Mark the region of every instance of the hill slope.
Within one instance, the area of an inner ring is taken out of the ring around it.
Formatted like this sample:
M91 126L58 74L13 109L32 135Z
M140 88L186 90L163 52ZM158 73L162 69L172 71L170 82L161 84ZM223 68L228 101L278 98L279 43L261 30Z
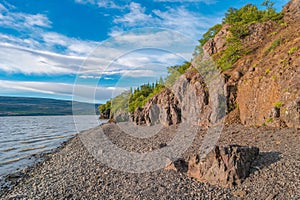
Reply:
M75 109L76 114L92 114L87 111L91 106L91 104L85 103L68 101L51 99L41 98L37 98L15 97L0 97L0 116L25 116L48 115L72 115L73 113L72 107L72 103L76 105L76 111ZM97 112L97 105L93 105Z
M210 59L216 61L214 65L218 66L221 72L220 80L225 85L218 87L225 91L219 92L219 97L214 95L216 86L204 80L207 72L201 57L195 57L190 68L176 81L171 89L173 94L168 93L164 91L152 98L144 107L136 111L131 118L138 124L146 124L161 123L169 125L178 122L177 118L180 116L184 119L189 119L198 116L198 124L209 126L216 121L216 115L224 116L224 112L218 113L214 111L217 104L221 105L220 98L227 104L225 124L238 123L253 126L293 127L300 128L300 29L300 1L293 0L283 8L282 13L274 13L275 19L271 18L244 22L250 18L245 14L253 14L248 10L255 7L247 5L240 10L231 10L227 17L233 15L234 23L230 23L228 19L216 30L216 34L210 36L203 46L204 55L209 55ZM257 16L264 12L257 11ZM265 14L269 15L268 9ZM199 73L194 73L197 69Z

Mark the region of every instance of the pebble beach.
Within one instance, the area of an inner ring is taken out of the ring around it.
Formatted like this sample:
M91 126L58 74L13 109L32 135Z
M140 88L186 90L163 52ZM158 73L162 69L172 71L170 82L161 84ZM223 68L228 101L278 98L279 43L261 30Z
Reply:
M170 141L176 134L176 126L161 129L157 134L147 138L139 138L127 134L116 124L105 124L93 129L80 133L65 143L51 154L44 155L43 161L31 167L14 174L6 176L6 181L10 184L0 192L0 199L270 199L300 199L300 134L299 130L287 128L281 129L262 127L245 127L241 125L232 125L224 127L217 145L239 144L245 146L254 146L259 147L260 153L257 159L252 163L250 175L242 184L233 188L224 188L197 181L189 177L183 172L162 169L141 173L131 173L113 169L97 160L88 150L83 143L80 134L91 133L95 134L101 129L111 142L126 151L139 152L153 151L168 145ZM180 157L187 160L190 155L197 153L206 133L206 128L200 128L190 146Z

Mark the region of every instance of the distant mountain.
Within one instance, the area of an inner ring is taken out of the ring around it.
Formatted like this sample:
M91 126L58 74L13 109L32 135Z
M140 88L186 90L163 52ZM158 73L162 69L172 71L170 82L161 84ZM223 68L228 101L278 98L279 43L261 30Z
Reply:
M67 101L65 100L60 100L41 98L14 97L0 97L0 116L27 116L50 115L70 115L74 114L81 115L93 114L94 110L98 115L98 110L97 108L99 104L95 104L97 105L87 103ZM72 104L75 105L73 111Z

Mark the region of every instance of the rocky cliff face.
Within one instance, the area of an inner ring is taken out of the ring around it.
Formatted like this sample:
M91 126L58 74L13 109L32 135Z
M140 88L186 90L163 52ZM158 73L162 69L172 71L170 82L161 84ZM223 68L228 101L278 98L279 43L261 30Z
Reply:
M225 84L224 88L227 101L228 113L227 117L229 122L234 121L239 121L243 124L248 125L263 125L280 127L284 126L300 128L300 114L299 110L300 106L300 60L299 56L300 42L300 25L299 21L300 17L300 1L293 0L283 8L285 22L280 25L274 22L268 22L257 24L253 24L248 27L250 34L242 40L243 46L251 52L233 65L232 69L224 72L224 78ZM215 47L225 47L224 39L224 34L228 34L228 29L226 25L216 37L203 46L205 51L212 55L223 49Z
M284 18L286 22L292 23L297 22L300 20L300 4L299 0L294 0L290 1L284 8L283 11L285 14Z
M158 124L162 124L166 126L172 125L173 124L177 124L181 122L181 109L180 104L177 97L175 97L175 96L170 89L164 89L162 92L157 95L156 95L149 100L143 108L138 108L134 113L132 117L132 120L138 125L149 125L147 126Z
M252 24L248 27L250 34L241 40L243 47L248 49L249 53L233 65L231 69L224 72L220 75L221 80L224 84L221 91L217 91L222 84L217 84L218 87L214 87L212 83L208 83L204 72L200 70L196 71L197 65L193 61L193 67L180 77L170 88L165 90L151 99L144 108L137 110L132 118L138 124L145 124L149 125L159 123L166 125L176 124L186 120L190 120L200 125L207 126L219 119L218 115L224 116L218 106L224 102L226 103L226 123L241 123L245 125L262 125L282 127L286 126L291 127L300 128L300 17L300 2L297 0L293 0L283 8L285 23L279 24L271 21L257 24ZM206 43L203 48L206 54L212 56L226 48L226 36L230 33L226 24L217 35Z
M300 124L299 100L300 96L300 59L299 57L300 37L299 33L300 29L299 22L295 21L289 24L290 20L293 19L289 17L292 12L296 18L299 13L299 1L291 1L284 10L290 10L285 15L285 19L289 19L287 24L279 25L276 24L268 25L264 32L258 35L263 39L257 45L255 51L245 57L235 64L234 69L229 74L238 70L242 72L243 76L237 83L237 96L236 100L240 113L241 122L246 125L256 125L281 126L285 126L299 128ZM248 44L253 40L249 39L244 43ZM273 45L277 43L277 46ZM260 25L264 26L265 24Z
M187 72L177 79L173 86L165 89L160 93L150 99L146 105L142 108L138 108L133 114L132 119L137 125L147 124L145 125L163 124L167 126L179 123L186 120L197 122L198 117L202 122L203 124L207 124L208 120L210 116L209 113L210 109L208 97L208 92L205 84L203 79L200 75L195 68L190 68Z

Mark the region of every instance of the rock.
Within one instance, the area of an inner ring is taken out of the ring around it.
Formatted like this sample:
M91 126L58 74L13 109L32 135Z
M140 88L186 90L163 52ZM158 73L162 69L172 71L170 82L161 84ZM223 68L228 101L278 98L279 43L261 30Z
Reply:
M222 28L216 35L213 39L211 39L203 45L203 47L204 51L208 53L210 55L214 54L226 48L226 37L228 33L229 25L227 24L222 27Z
M167 144L165 143L161 143L160 145L159 143L159 148L162 148L167 146Z
M283 9L284 16L284 20L287 22L293 23L294 22L299 22L300 18L300 4L299 0L293 0L289 2Z
M149 126L157 124L162 124L166 126L171 126L169 125L177 124L181 122L181 110L180 105L177 98L175 96L170 89L166 88L160 93L151 98L146 104L143 108L137 108L134 113L132 117L134 123L138 125L147 125Z
M130 117L128 113L126 112L120 111L122 112L118 111L115 113L114 114L114 118L116 122L128 122Z
M189 159L188 166L188 176L192 177L202 182L207 182L213 185L217 185L225 187L232 187L241 183L249 174L250 166L252 161L257 157L259 153L259 149L255 147L244 147L236 145L232 145L225 147L221 147L217 146L209 153L204 157L200 158L199 155L194 156Z
M272 108L272 109L269 114L269 117L272 118L279 118L280 116L280 108L279 107L276 107Z
M245 198L247 194L247 192L243 190L234 190L236 191L232 191L232 193L233 195L241 198Z
M108 123L116 123L115 119L114 118L110 118L108 121Z
M299 128L300 128L300 97L296 99L288 104L285 108L285 112L284 112L282 117L285 121L288 127Z
M188 166L187 162L183 159L178 159L172 162L171 160L169 160L167 162L165 168L165 170L172 170L178 172L187 172Z
M105 112L100 113L100 119L109 119L110 117L110 111L112 110L108 109L104 111Z
M238 71L236 71L233 73L233 77L235 80L236 81L241 80L239 79L243 76L242 72Z

